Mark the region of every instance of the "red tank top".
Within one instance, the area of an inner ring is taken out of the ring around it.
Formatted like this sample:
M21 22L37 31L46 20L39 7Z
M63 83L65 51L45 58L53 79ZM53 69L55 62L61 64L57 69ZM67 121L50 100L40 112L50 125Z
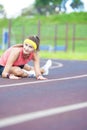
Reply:
M31 60L32 60L34 55L32 51L32 53L30 53L29 57L25 59L24 57L23 59L23 47L20 47L20 53L18 58L17 59L13 64L13 66L17 66L24 65L30 61ZM0 57L0 65L5 66L7 62L9 56L11 52L13 47L12 47L8 49L7 49L5 53Z

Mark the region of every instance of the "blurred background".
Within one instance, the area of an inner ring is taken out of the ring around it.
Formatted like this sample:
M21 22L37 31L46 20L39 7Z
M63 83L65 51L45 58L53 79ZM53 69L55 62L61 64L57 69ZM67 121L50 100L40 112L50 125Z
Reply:
M37 35L39 36L41 41L40 48L40 53L42 58L58 58L79 59L83 59L87 60L87 1L83 0L31 0L33 1L25 0L24 1L18 0L11 0L13 1L7 0L0 0L0 54L2 54L4 50L5 50L12 45L16 44L23 43L24 39L30 35Z

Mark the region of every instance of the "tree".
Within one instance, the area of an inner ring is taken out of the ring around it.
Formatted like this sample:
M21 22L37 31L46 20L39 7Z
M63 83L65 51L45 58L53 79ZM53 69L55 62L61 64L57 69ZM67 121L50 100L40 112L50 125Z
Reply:
M6 17L6 12L5 14L4 6L0 4L0 16L2 17Z
M57 0L59 1L55 0L36 0L35 2L35 6L39 13L42 14L46 14L44 13L48 12L52 13L55 9L55 7L60 5L62 0Z
M36 0L35 3L35 7L38 11L40 14L46 14L46 12L53 13L54 13L56 8L57 8L57 11L61 12L63 12L61 11L66 12L66 6L65 6L68 1L69 0ZM76 10L74 9L83 9L84 7L83 2L80 1L82 0L72 0L72 3L69 5L73 8L72 9Z
M83 9L84 7L83 2L80 1L82 0L72 0L72 2L70 6L75 10L76 9Z

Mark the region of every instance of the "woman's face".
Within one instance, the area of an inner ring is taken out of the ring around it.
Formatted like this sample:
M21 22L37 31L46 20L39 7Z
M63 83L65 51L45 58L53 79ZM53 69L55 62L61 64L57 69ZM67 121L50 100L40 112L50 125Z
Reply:
M34 51L34 50L33 46L28 43L24 43L23 46L23 53L25 54L29 54Z

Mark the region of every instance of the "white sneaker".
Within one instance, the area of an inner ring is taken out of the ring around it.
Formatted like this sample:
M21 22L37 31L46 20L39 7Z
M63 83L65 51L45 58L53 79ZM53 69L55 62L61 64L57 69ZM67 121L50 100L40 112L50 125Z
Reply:
M44 66L41 68L44 69L45 73L44 71L43 75L48 75L49 74L49 70L52 65L52 60L48 60Z
M36 77L35 71L33 70L28 71L23 69L23 71L27 73L29 78L33 78Z

